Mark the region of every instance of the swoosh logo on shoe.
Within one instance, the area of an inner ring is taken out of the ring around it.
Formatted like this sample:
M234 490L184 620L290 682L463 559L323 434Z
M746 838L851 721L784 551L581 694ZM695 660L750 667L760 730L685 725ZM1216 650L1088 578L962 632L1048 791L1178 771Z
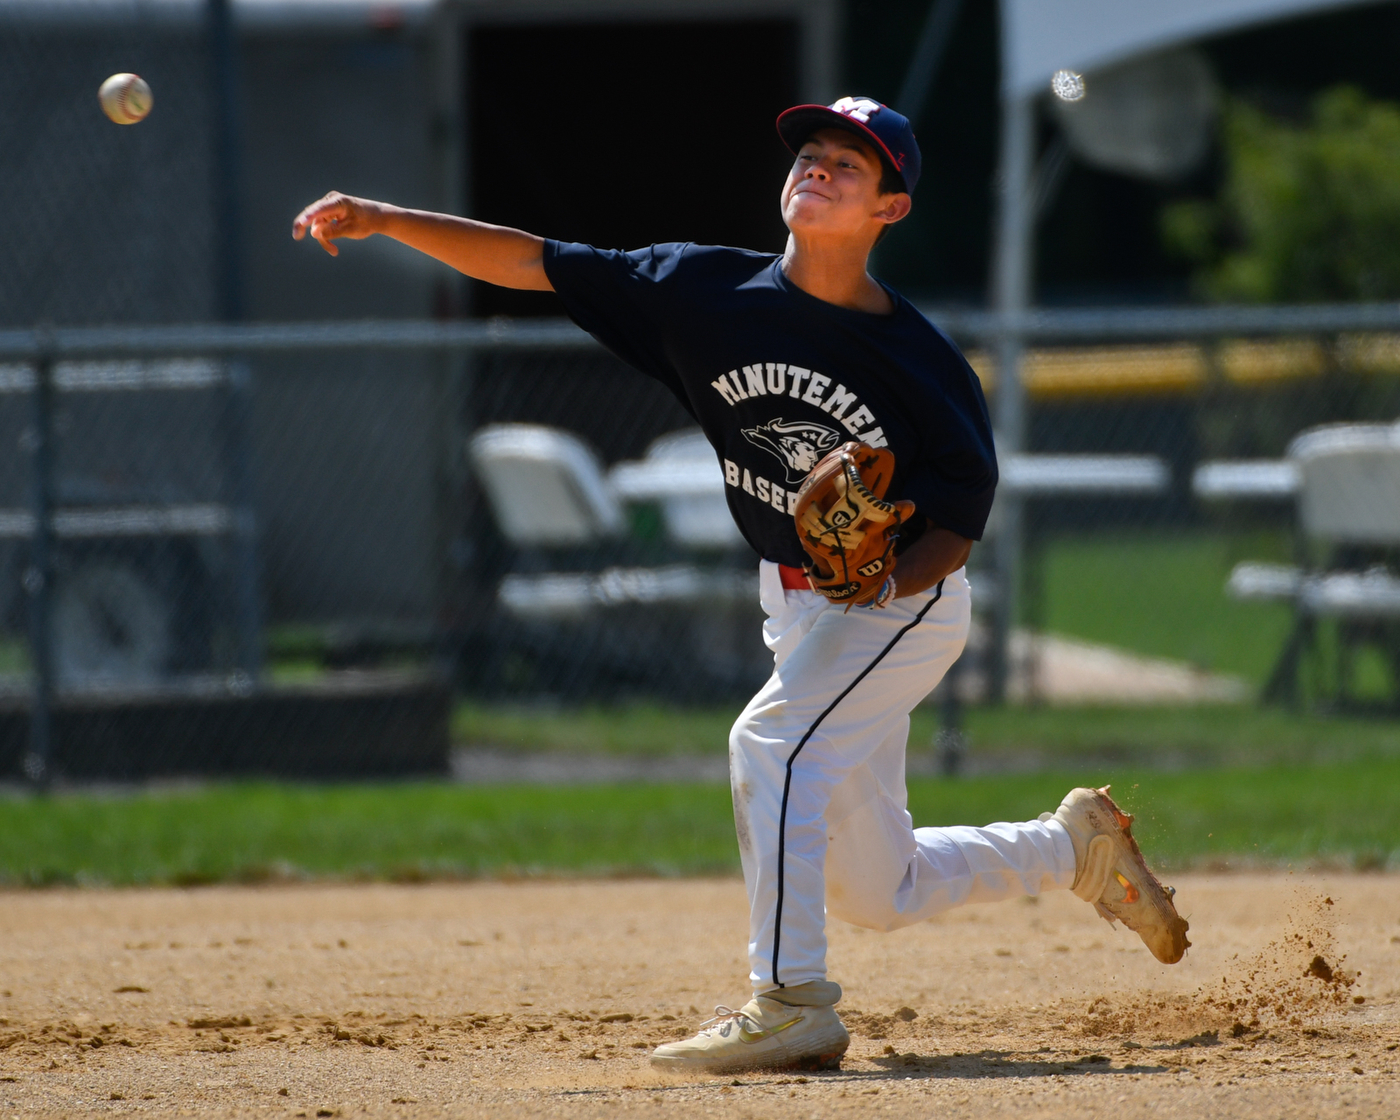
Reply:
M741 1027L739 1034L739 1038L742 1043L753 1044L775 1035L801 1022L803 1017L799 1016L790 1021L771 1028L767 1028L756 1032L751 1032Z
M1132 904L1137 902L1140 896L1139 892L1135 886L1124 876L1120 873L1115 873L1115 877L1125 892L1124 904Z

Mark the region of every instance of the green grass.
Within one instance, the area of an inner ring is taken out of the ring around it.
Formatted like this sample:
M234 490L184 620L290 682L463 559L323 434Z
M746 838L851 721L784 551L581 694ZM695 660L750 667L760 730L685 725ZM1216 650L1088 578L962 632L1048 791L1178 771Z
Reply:
M410 880L483 876L731 873L738 869L729 796L724 786L501 787L481 789L418 783L331 787L243 784L127 795L79 793L0 799L0 882L37 885L54 883L181 884L297 877ZM1393 793L1400 781L1400 760L1380 759L1355 764L1152 774L1108 766L960 781L910 780L910 807L917 824L974 824L1032 817L1055 806L1070 785L1111 781L1126 808L1139 814L1138 834L1153 860L1170 867L1245 861L1276 862L1327 860L1377 867L1400 860L1400 811Z
M1152 655L1189 662L1207 670L1238 675L1257 686L1265 681L1292 624L1292 611L1285 603L1240 603L1227 598L1224 587L1232 567L1241 560L1288 561L1288 543L1281 534L1228 534L1204 531L1188 533L1102 533L1056 538L1046 543L1038 559L1044 590L1038 618L1044 630Z
M1236 769L1212 772L1146 773L1100 766L1065 772L947 782L928 779L910 782L910 809L917 823L980 823L994 819L1025 819L1057 804L1067 787L1112 782L1116 800L1138 819L1133 831L1153 862L1165 868L1326 861L1366 868L1400 865L1400 807L1393 793L1400 776L1400 759L1386 759L1357 764Z
M974 708L967 711L965 724L971 758L993 767L1033 754L1044 765L1065 766L1077 759L1094 758L1142 768L1320 763L1369 758L1400 759L1400 719L1318 714L1252 705L1206 705L1171 707ZM935 712L919 708L911 734L911 746L930 742L936 726Z
M452 739L460 744L530 751L563 751L590 754L647 755L726 753L729 729L742 705L707 708L682 708L647 702L623 705L564 708L540 704L491 704L465 699L455 707L452 718Z
M79 793L0 800L0 882L190 883L314 876L403 879L510 874L609 874L637 870L666 875L730 870L735 856L727 788L630 786L592 789L524 787L465 788L444 784L410 783L387 785L304 786L272 784L226 784L179 792L155 791L122 796Z
M1090 757L1139 767L1323 762L1374 756L1400 758L1400 720L1300 713L1251 705L1209 705L1192 707L1033 707L969 708L964 714L972 761L981 768L1062 767ZM729 728L739 707L671 708L655 704L567 709L462 701L453 712L454 738L460 745L523 751L552 751L618 755L725 754ZM937 709L928 705L914 711L909 742L911 755L930 750L940 725Z

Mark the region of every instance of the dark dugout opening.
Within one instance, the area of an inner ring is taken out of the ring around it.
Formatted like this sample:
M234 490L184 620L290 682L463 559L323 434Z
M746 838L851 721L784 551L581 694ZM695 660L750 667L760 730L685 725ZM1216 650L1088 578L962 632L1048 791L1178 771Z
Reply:
M777 200L790 159L773 126L777 113L798 101L798 30L794 21L772 19L477 27L467 30L468 175L471 216L550 237L626 249L667 241L726 244L777 252L785 241ZM469 305L472 315L562 315L562 306L552 294L509 292L473 282Z

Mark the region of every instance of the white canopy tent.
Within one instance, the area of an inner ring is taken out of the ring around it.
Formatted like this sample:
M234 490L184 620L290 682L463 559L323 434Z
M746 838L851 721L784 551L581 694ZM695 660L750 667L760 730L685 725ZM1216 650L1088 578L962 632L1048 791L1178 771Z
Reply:
M1362 4L1368 0L1173 0L1169 5L1156 0L1002 0L1002 88L1004 97L1034 96L1048 89L1052 73L1062 68L1078 71L1098 69L1139 54L1257 23L1272 22L1288 16Z
M999 179L1001 186L993 268L995 309L1004 319L998 346L997 434L999 454L1005 457L1024 452L1026 422L1025 390L1021 375L1024 341L1017 323L1030 307L1035 210L1030 194L1035 155L1035 101L1048 91L1056 70L1091 71L1204 37L1289 17L1368 3L1378 0L1150 0L1001 0L1002 122ZM999 694L1004 679L1006 639L1014 612L1023 542L1021 499L1009 492L999 498L996 522L996 557L1000 592L996 597L993 657L993 691Z

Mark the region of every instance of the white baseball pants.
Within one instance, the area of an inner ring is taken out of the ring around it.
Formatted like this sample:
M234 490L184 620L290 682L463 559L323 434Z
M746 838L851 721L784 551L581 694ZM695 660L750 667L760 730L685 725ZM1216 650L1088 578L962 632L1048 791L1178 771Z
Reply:
M915 829L906 808L905 757L910 711L935 687L963 649L970 623L970 593L964 570L946 577L941 590L895 600L883 609L852 608L847 614L813 591L783 589L776 563L760 564L760 595L767 614L763 636L775 659L774 674L743 711L730 733L730 768L735 820L750 908L749 960L755 993L826 978L826 913L870 929L887 931L915 923L963 903L996 901L1072 885L1076 863L1069 834L1056 821Z

